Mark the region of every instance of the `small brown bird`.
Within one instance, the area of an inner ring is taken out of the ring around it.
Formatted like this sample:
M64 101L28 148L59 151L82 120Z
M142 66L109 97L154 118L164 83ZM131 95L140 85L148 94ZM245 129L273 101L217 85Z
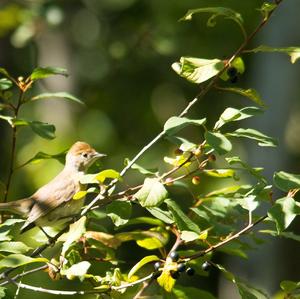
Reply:
M47 226L52 226L56 224L58 220L64 219L64 221L78 213L79 213L84 203L84 198L77 200L73 200L73 196L79 191L83 189L83 187L80 183L80 178L95 161L99 158L106 156L107 155L99 153L88 144L87 143L78 141L71 147L66 156L66 162L64 168L56 177L36 191L33 195L27 198L0 204L0 210L5 210L20 215L27 220L21 229L21 234L22 233L36 226L42 227Z

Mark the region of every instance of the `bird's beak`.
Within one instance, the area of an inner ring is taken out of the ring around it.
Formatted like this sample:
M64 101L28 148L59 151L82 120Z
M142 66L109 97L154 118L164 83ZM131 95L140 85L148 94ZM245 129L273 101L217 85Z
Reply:
M95 152L93 155L94 158L97 159L104 157L108 156L107 155L102 153Z

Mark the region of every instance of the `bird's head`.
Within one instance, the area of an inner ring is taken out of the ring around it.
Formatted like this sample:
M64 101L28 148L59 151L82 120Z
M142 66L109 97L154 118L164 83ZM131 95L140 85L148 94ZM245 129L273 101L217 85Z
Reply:
M76 169L79 171L85 171L98 159L107 155L99 153L97 151L88 144L84 142L79 141L72 145L72 146L69 150L66 157L66 165L67 167L71 167Z

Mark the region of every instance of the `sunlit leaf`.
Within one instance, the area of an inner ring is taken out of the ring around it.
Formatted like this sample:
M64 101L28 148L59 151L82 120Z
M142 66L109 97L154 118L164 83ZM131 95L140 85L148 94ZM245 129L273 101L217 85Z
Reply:
M64 99L74 101L81 104L84 104L81 100L74 96L66 92L56 92L54 93L43 93L35 96L30 99L30 101L32 101L44 99L54 99L52 98L60 99Z
M28 252L31 248L27 246L27 245L22 242L13 242L9 241L11 242L1 242L0 245L0 252L17 253L24 253Z
M164 288L165 291L170 292L171 292L175 284L176 280L172 278L169 271L163 271L161 275L157 278L157 281L160 286Z
M259 205L259 203L256 196L252 195L250 195L248 196L243 198L237 199L237 201L241 206L243 208L251 212L255 210Z
M12 81L6 78L2 78L1 80L0 78L0 90L2 90L2 91L10 89L13 85Z
M243 120L257 115L262 113L264 112L260 109L256 107L247 107L240 109L232 108L230 107L225 109L225 110L221 115L218 121L217 121L215 125L215 129L219 129L221 127L225 124L230 122Z
M121 180L120 173L115 170L111 169L107 169L98 173L95 178L101 183L105 183L103 182L107 179L116 179Z
M264 107L265 105L263 101L257 91L251 88L247 89L243 89L238 87L222 87L221 90L238 94L248 98L260 106Z
M205 118L201 119L190 119L183 117L178 117L174 116L170 118L169 118L164 125L164 129L165 133L169 135L173 135L177 133L177 132L190 125L194 125L201 126L205 124L206 120Z
M136 264L134 266L129 272L128 275L128 279L129 279L141 268L146 264L151 262L161 260L155 255L151 255L143 258Z
M193 83L199 84L208 80L217 75L224 67L224 61L217 59L205 59L190 57L181 57L179 62L172 63L173 70L180 76L184 78Z
M113 201L113 202L108 205L107 204L106 210L107 216L110 217L113 222L115 226L119 226L123 225L127 223L131 215L131 203L127 201Z
M61 270L61 274L66 276L67 278L71 280L75 278L76 277L80 277L84 276L87 272L91 265L88 261L83 261L76 264L73 264L70 268Z
M153 207L158 206L167 198L168 194L168 193L164 186L158 179L154 178L146 178L144 182L143 186L138 192L134 194L134 196L139 202L143 207Z
M153 207L151 208L147 208L148 211L155 217L168 224L170 224L174 223L174 219L172 218L172 214L168 211L163 210L157 207Z
M278 172L275 172L273 178L274 183L276 187L286 192L287 192L292 189L296 189L300 188L300 175L298 174L293 174L282 171Z
M35 69L34 69L31 75L30 74L30 79L34 81L35 80L47 78L47 77L55 75L59 75L68 76L67 70L63 68L55 67L39 67Z
M226 133L226 136L236 137L241 138L239 137L246 138L256 140L260 146L272 147L276 147L277 145L277 141L273 138L266 135L258 131L253 129L248 129L240 128L235 131L230 133Z
M235 176L235 171L232 169L204 169L203 172L205 175L217 178L231 178Z
M264 18L267 18L272 11L278 6L278 4L266 2L264 2L259 10L261 11Z
M273 220L276 224L277 232L279 233L289 227L289 226L296 216L300 214L300 207L299 205L293 198L289 197L286 197L278 199L268 212L268 214L269 218Z
M158 219L157 219L150 217L138 217L136 218L130 219L124 226L134 225L139 224L148 224L154 226L163 226L164 224L164 222ZM154 208L147 208L150 209L156 209Z
M300 282L288 281L290 280L285 280L280 283L280 288L286 292L290 293L291 292L295 290L300 288Z
M25 255L19 254L13 254L9 255L0 260L0 269L13 267L13 268L25 265L32 263L47 263L48 261L48 259L40 257L36 258L32 258Z
M196 233L192 231L182 231L180 237L183 241L187 242L191 242L196 240L199 239L199 234Z
M232 145L230 141L222 134L217 132L212 132L208 131L206 132L205 133L205 138L207 142L214 150L221 155L226 154L226 153L231 151L232 147Z
M74 223L70 225L70 228L68 232L61 237L60 236L59 240L63 240L64 242L62 250L62 255L64 256L73 243L80 239L80 238L86 231L86 220L87 220L86 216L84 216Z
M251 52L255 53L260 52L275 52L284 53L290 56L291 62L291 63L295 63L300 57L300 47L272 47L264 45L262 45L252 50L248 50L245 52Z
M168 206L168 207L172 214L176 224L177 225L179 230L182 231L192 231L197 233L200 234L200 229L197 224L194 223L181 209L176 203L176 202L169 199L165 201Z
M244 36L246 36L245 30L243 26L243 19L240 13L237 12L229 8L225 7L206 7L204 8L200 8L188 10L188 11L185 16L180 19L181 20L191 20L194 14L203 13L211 13L212 15L209 19L207 23L207 27L212 27L216 25L216 18L220 16L222 16L226 18L226 19L230 19L237 23L240 28L242 31Z

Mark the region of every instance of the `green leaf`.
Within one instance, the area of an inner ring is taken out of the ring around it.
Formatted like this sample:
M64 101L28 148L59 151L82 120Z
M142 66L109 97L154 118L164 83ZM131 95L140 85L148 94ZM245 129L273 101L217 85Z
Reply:
M155 255L151 255L143 258L129 271L128 275L128 279L129 279L141 268L146 264L155 261L159 261L160 259Z
M68 76L67 70L63 68L55 67L37 67L39 68L35 68L30 76L30 79L34 81L39 79L43 79L49 77L49 76L58 75Z
M191 242L196 240L199 239L199 234L192 231L182 231L181 236L180 235L181 240L185 241L186 242Z
M32 263L38 263L36 262L47 263L48 261L48 259L39 257L40 258L33 258L20 254L12 254L10 255L9 255L0 260L0 269L13 267L11 268L13 268L25 265Z
M300 288L300 282L296 282L287 280L285 280L280 283L280 288L284 291L288 293L292 292Z
M0 68L0 73L7 77L11 77L10 76L6 69L5 69L1 67Z
M236 87L222 87L221 90L238 94L248 98L260 106L265 107L265 105L263 101L257 91L251 88L247 89L244 89Z
M205 118L197 120L190 119L183 117L178 117L174 116L174 117L169 118L166 122L164 126L164 132L168 135L173 135L177 133L177 132L190 125L195 125L200 126L205 124L206 120Z
M238 121L252 117L262 113L264 112L260 109L256 107L246 107L239 110L239 109L229 107L225 109L225 110L221 115L219 119L216 123L214 129L218 129L222 127L225 124L230 123L228 122Z
M150 175L154 175L156 174L158 170L156 169L147 169L135 163L131 166L131 170L132 169L139 171L141 174ZM125 166L129 165L131 162L127 157L124 162Z
M300 175L288 173L283 171L279 171L281 172L275 172L273 177L273 181L276 187L283 191L287 192L292 189L296 189L300 188Z
M120 173L115 170L111 169L107 169L98 173L95 178L101 183L105 183L103 182L107 179L115 179L120 180L121 178Z
M148 212L150 213L155 217L168 224L173 224L174 222L172 215L169 211L165 211L157 207L153 207L151 208L147 208Z
M290 197L283 197L285 198L278 199L275 203L271 208L268 213L269 218L275 222L276 224L277 232L280 233L284 230L289 226L296 216L300 214L300 208L299 204L292 198Z
M83 261L72 265L70 268L61 270L61 274L64 275L70 280L74 279L76 277L84 277L87 273L87 272L91 265L88 261Z
M39 152L33 157L17 168L23 167L28 164L35 164L39 163L44 160L52 159L56 159L57 160L61 163L63 164L65 160L65 156L67 151L65 149L64 151L53 155L42 152Z
M37 121L31 121L33 122L29 122L29 125L33 132L34 132L41 137L45 139L49 139L50 140L55 138L55 126L50 124Z
M13 85L12 81L6 78L2 78L1 80L0 78L0 90L2 90L2 91L10 89Z
M226 133L226 136L236 137L241 138L241 137L244 138L252 139L258 141L258 145L262 146L275 147L277 146L277 141L273 138L266 135L258 131L253 129L248 129L240 128L235 131L230 133Z
M243 26L243 19L240 13L238 13L235 11L229 8L223 7L206 7L204 8L192 9L187 12L183 18L179 19L183 21L187 20L191 20L194 14L203 13L211 13L212 15L209 19L207 23L208 28L209 27L214 27L216 24L216 18L220 16L222 16L226 18L226 19L230 19L237 23L240 28L242 31L244 36L246 36L245 30Z
M167 232L161 227L154 227L156 228L152 228L148 231L144 231L144 237L136 240L137 245L148 250L153 250L164 247L168 242L169 238L169 236Z
M107 204L106 211L107 215L110 217L116 227L123 225L127 223L131 215L131 209L132 211L131 203L127 201L113 201L113 202L108 205Z
M173 70L180 76L184 78L193 83L199 84L208 80L217 75L224 67L224 62L218 59L205 59L190 57L181 57L179 62L172 63Z
M170 292L171 292L175 284L176 280L172 278L169 271L163 271L161 275L157 278L157 281L160 286L164 288L165 291Z
M262 14L264 18L268 18L269 14L278 6L278 4L266 2L264 2L259 10Z
M197 288L191 287L185 287L178 285L172 291L175 296L176 299L190 299L194 298L203 299L217 299L212 294L208 292Z
M22 242L13 242L9 241L11 242L1 242L0 245L0 252L17 253L24 253L28 252L31 248L26 245Z
M231 62L229 67L232 67L236 69L238 75L239 74L243 74L245 71L245 65L243 59L241 57L237 57ZM225 80L223 81L227 81L232 78L230 78L227 71L225 71L220 75L220 79Z
M279 235L278 232L273 230L259 230L259 233L268 234L275 237L285 237L283 238L291 239L295 241L300 242L300 235L296 235L295 233L291 232L286 232L288 231L282 232L281 231Z
M74 96L66 92L57 92L53 93L43 93L35 96L30 99L30 101L32 101L44 99L53 99L51 98L64 99L69 100L82 104L84 104L81 100Z
M164 226L164 222L158 219L154 219L156 218L141 216L143 217L139 217L131 219L123 226L126 226L140 224L148 224L154 226ZM150 209L149 207L148 209Z
M249 53L251 52L255 53L260 52L275 52L284 53L290 56L291 62L291 63L295 63L300 57L300 47L277 47L277 48L264 45L263 45L251 50L249 50L245 51Z
M8 296L10 295L6 293L7 289L3 287L0 287L0 299L11 299L14 297L12 296Z
M226 154L226 153L231 151L232 147L232 145L230 141L222 134L217 132L212 132L208 131L206 132L205 133L205 138L207 142L217 153L221 155Z
M231 178L235 176L235 171L232 169L214 169L208 170L210 169L204 169L203 172L205 175L217 178Z
M250 195L248 196L243 198L237 199L237 201L241 206L243 208L251 212L255 210L259 205L259 203L256 196L252 195Z
M197 233L200 234L200 229L197 224L194 223L180 208L175 202L170 199L169 199L165 201L168 206L168 207L172 214L176 224L177 225L179 230L182 231L192 231Z
M134 194L134 196L139 202L143 207L153 207L158 206L167 198L168 194L168 193L164 186L158 179L154 178L146 178L144 182L143 186L138 192Z
M79 240L82 235L86 232L86 220L87 220L86 216L84 216L74 223L71 224L68 232L59 238L60 242L62 239L64 242L62 249L62 255L65 256L65 255L68 250L73 244L75 242Z
M231 165L238 164L240 165L252 175L258 179L260 181L265 184L267 183L267 182L263 175L261 175L261 173L263 170L263 168L259 168L259 167L254 168L250 167L247 163L243 162L238 156L235 156L231 157L226 157L225 160Z

